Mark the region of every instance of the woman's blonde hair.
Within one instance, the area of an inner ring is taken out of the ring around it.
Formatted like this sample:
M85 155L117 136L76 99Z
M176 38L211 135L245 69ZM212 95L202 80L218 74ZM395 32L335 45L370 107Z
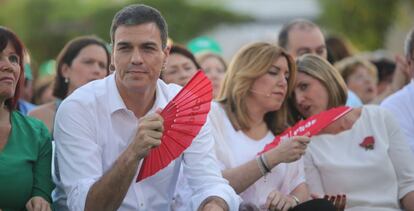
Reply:
M349 57L335 63L335 68L339 71L346 83L348 82L349 76L353 74L356 71L357 67L361 66L367 69L369 74L374 78L374 82L377 83L378 79L377 68L370 62L362 58L355 56L351 57Z
M282 57L286 58L288 64L290 76L288 80L288 85L287 96L291 94L296 76L296 68L293 58L281 48L273 44L258 42L246 46L239 50L233 58L229 65L217 100L223 105L228 116L234 127L238 130L249 130L250 128L251 119L248 115L248 109L245 100L249 94L253 84L257 78L267 73L271 66L278 58ZM264 119L269 129L275 135L283 131L287 125L287 104L285 100L280 109L276 111L269 112L265 115Z
M325 87L328 94L328 104L327 109L333 108L338 106L345 105L347 98L347 87L342 77L336 69L326 60L316 55L310 54L305 54L297 59L296 63L298 72L306 74L316 79ZM293 124L304 117L298 113L296 107L295 98L293 94L289 101L289 108L291 109L289 113L290 114L289 123Z

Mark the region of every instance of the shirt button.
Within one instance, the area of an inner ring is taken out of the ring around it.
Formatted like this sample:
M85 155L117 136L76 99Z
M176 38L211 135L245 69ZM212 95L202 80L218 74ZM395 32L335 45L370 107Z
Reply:
M139 205L142 207L145 205L142 203Z

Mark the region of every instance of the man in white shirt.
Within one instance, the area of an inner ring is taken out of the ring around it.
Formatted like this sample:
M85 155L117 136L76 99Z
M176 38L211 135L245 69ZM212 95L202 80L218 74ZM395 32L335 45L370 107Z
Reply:
M207 121L191 145L182 155L156 174L137 183L135 180L143 159L152 147L160 146L163 129L163 120L157 110L164 107L178 92L181 87L174 85L167 85L159 79L161 69L165 66L169 52L167 45L167 26L165 20L156 9L143 5L131 5L124 8L115 15L111 26L112 52L112 64L116 72L104 79L92 82L78 89L62 103L56 117L54 134L61 181L58 185L64 190L67 198L66 204L70 210L169 210L180 167L182 165L194 194L191 199L192 210L237 210L240 202L239 198L221 175L212 151L214 144Z
M404 134L405 134L411 149L414 153L414 29L412 29L407 36L404 47L405 53L406 58L411 75L411 82L400 90L395 93L384 100L381 104L381 106L391 111L394 116L397 120Z
M283 26L279 34L278 39L278 45L286 49L291 56L296 59L296 58L308 53L317 55L327 60L327 50L324 35L316 24L310 21L303 19L296 19ZM362 102L357 95L348 89L348 96L346 104L352 107L358 107L362 106Z

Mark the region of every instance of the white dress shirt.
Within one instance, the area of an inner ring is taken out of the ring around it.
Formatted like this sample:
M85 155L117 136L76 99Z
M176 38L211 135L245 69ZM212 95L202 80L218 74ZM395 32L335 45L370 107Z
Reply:
M67 204L70 210L84 210L87 194L92 185L96 182L109 170L120 155L128 146L135 136L140 120L136 118L133 112L127 109L119 93L115 83L115 73L101 80L94 81L78 89L61 104L56 116L54 135L61 180L60 186L67 196ZM119 210L168 210L169 211L181 163L190 185L194 192L191 201L192 210L196 210L204 199L210 196L218 196L224 199L231 210L237 210L240 202L234 191L222 177L214 158L213 149L214 142L210 132L210 127L207 121L189 148L186 149L182 155L156 174L135 184L135 176L121 205ZM172 84L168 85L158 79L154 105L148 113L153 113L158 108L163 108L178 92L180 87Z
M402 89L385 99L380 105L385 108L391 112L397 120L400 125L403 132L406 136L407 140L413 153L414 151L414 79L412 79L411 82Z
M334 195L339 194L346 194L347 198L346 211L393 211L400 210L399 200L414 189L414 156L408 147L404 136L389 112L377 106L370 105L363 107L361 115L356 121L351 129L335 134L325 134L312 137L306 153L304 157L306 178L311 192L323 195L324 194ZM364 139L372 135L375 142L372 150L360 146Z

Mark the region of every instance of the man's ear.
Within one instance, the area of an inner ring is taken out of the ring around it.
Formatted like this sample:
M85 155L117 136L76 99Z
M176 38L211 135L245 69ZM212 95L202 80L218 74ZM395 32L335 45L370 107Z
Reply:
M114 62L114 53L115 49L114 51L114 45L113 44L109 45L111 46L111 53L110 60L111 58L110 65L111 66L115 69Z
M169 55L171 48L170 46L166 46L163 50L164 53L166 58L167 59Z

